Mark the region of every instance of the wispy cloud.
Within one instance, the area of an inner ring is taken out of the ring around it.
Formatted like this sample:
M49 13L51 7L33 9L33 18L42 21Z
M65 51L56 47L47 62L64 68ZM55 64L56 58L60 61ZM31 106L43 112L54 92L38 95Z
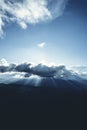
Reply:
M39 48L45 48L43 47L47 44L44 42L40 43L37 45Z
M67 0L54 0L54 3L53 0L21 0L23 1L16 0L15 2L12 0L0 0L0 36L4 35L3 34L3 27L5 26L6 22L15 22L20 25L23 29L26 29L29 23L30 24L35 24L41 22L43 22L49 20L55 19L55 17L59 17L63 12L66 4L67 2Z

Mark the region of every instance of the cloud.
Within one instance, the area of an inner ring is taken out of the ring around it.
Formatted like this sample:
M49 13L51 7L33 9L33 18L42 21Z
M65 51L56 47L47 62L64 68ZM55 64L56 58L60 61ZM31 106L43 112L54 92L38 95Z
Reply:
M9 66L9 64L3 57L0 62L0 66Z
M40 43L37 45L39 48L45 48L43 47L47 44L44 42Z
M82 78L87 79L87 66L73 66L75 67L71 67L71 69L75 70L73 71L79 74L80 75L82 76L80 77L84 77Z
M3 34L3 30L2 27L4 26L4 22L2 20L2 16L0 14L0 36L1 38Z
M49 85L53 85L53 83L56 87L57 86L57 82L58 80L62 80L66 81L70 83L70 81L77 81L81 83L85 83L82 81L87 80L87 72L85 75L84 72L79 73L81 74L75 72L72 70L68 70L64 65L58 66L49 66L42 64L33 65L29 63L15 64L16 63L10 64L4 59L4 61L2 58L1 62L0 67L0 83L3 83L8 84L13 83L29 85L39 86L45 82L47 85L49 82Z
M87 66L75 66L70 68L72 69L76 72L80 74L87 74Z
M61 16L64 11L66 4L68 0L53 0L55 1L51 0L21 0L23 1L16 0L15 2L12 0L0 0L0 36L4 35L3 34L3 28L7 22L9 22L7 23L14 22L21 26L24 29L26 29L29 23L30 24L36 24L36 23L49 21L55 19L55 18Z

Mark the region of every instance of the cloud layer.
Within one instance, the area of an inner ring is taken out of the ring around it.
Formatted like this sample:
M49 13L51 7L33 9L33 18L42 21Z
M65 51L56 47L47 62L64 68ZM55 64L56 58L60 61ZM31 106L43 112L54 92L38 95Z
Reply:
M14 83L29 84L37 86L41 83L39 82L41 82L45 80L48 82L50 80L54 82L54 80L56 80L60 79L69 81L69 80L82 82L83 80L87 80L87 74L85 75L84 76L84 72L80 74L79 73L75 73L75 72L71 70L67 70L65 66L61 65L63 66L50 66L50 67L46 65L41 64L35 65L33 65L29 63L17 64L19 65L13 64L8 64L8 62L3 59L2 61L1 59L0 66L0 83L6 83L6 84L10 83Z
M66 4L68 0L53 0L55 1L51 0L24 0L18 1L20 0L15 0L15 3L14 0L0 0L0 36L4 35L3 34L3 27L5 26L6 22L10 23L11 22L15 22L20 25L23 29L26 29L28 24L35 24L40 22L44 22L46 21L56 19L54 18L61 16L65 8Z

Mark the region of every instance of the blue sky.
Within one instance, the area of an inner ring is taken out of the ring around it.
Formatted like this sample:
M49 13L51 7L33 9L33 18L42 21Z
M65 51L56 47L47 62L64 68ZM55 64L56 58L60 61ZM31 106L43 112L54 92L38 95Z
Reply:
M87 56L86 58L87 52L87 4L86 0L80 1L82 0L71 0L64 2L64 0L62 0L62 2L60 5L59 1L61 0L54 0L54 2L51 0L44 0L42 1L48 2L48 6L45 6L46 3L42 6L41 4L41 10L42 8L43 10L42 14L39 14L39 9L38 12L38 20L35 16L37 15L35 10L34 9L35 14L33 19L28 19L25 17L25 13L21 16L20 12L16 11L17 9L16 5L14 4L10 6L8 11L4 4L0 7L2 11L0 12L2 16L1 18L2 18L4 25L0 26L2 30L0 31L4 32L1 34L0 43L0 59L4 58L8 60L10 62L18 62L16 63L23 62L33 62L37 63L42 62L50 63L52 62L57 64L74 65L87 65ZM16 16L14 15L14 11L11 15L9 11L13 9L13 6L15 6L15 12L17 12ZM6 13L3 15L3 9L3 7ZM7 16L7 19L4 18L3 19L4 15ZM13 18L16 20L11 20L9 19ZM38 7L38 0L37 1L37 5ZM2 1L6 2L4 0L0 0ZM25 0L28 2L30 0ZM9 4L7 3L6 7ZM17 2L14 3L18 3L18 0ZM19 12L20 16L18 14ZM28 17L29 13L27 16ZM17 19L14 18L16 17Z

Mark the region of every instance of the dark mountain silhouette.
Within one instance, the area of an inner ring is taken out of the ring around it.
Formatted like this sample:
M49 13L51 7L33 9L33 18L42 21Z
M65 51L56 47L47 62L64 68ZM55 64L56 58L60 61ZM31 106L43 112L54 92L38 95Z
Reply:
M62 129L66 128L66 126L72 126L72 128L74 128L73 126L77 126L81 127L81 123L83 122L84 123L86 115L87 109L87 93L86 84L84 84L74 81L58 80L56 81L57 85L56 87L49 83L45 83L47 82L43 81L43 86L35 87L36 86L25 85L21 85L17 83L11 84L0 84L0 108L2 116L3 118L3 114L5 116L4 121L8 122L8 116L10 120L11 123L14 118L22 128L23 123L24 124L26 124L23 126L28 127L32 123L29 122L32 122L35 124L47 126L51 127L52 123L54 127L57 126ZM47 125L43 123L47 122ZM65 126L63 125L64 123L65 125ZM32 128L34 126L33 124ZM40 124L37 123L39 122ZM42 123L41 121L42 119ZM22 125L21 123L22 121Z
M78 82L74 81L58 80L57 79L56 84L59 84L56 87L51 85L54 85L49 82L43 81L43 86L36 87L28 85L21 85L16 83L14 84L0 84L0 104L2 104L1 107L2 107L7 104L6 108L7 106L8 108L11 103L11 105L13 104L15 108L18 104L20 108L20 104L24 106L23 104L25 104L25 107L29 105L30 108L29 102L36 102L44 103L48 102L53 103L57 106L58 104L58 107L61 107L61 105L69 104L74 105L76 104L81 105L82 102L85 106L84 101L86 104L87 94L86 84L84 85Z

